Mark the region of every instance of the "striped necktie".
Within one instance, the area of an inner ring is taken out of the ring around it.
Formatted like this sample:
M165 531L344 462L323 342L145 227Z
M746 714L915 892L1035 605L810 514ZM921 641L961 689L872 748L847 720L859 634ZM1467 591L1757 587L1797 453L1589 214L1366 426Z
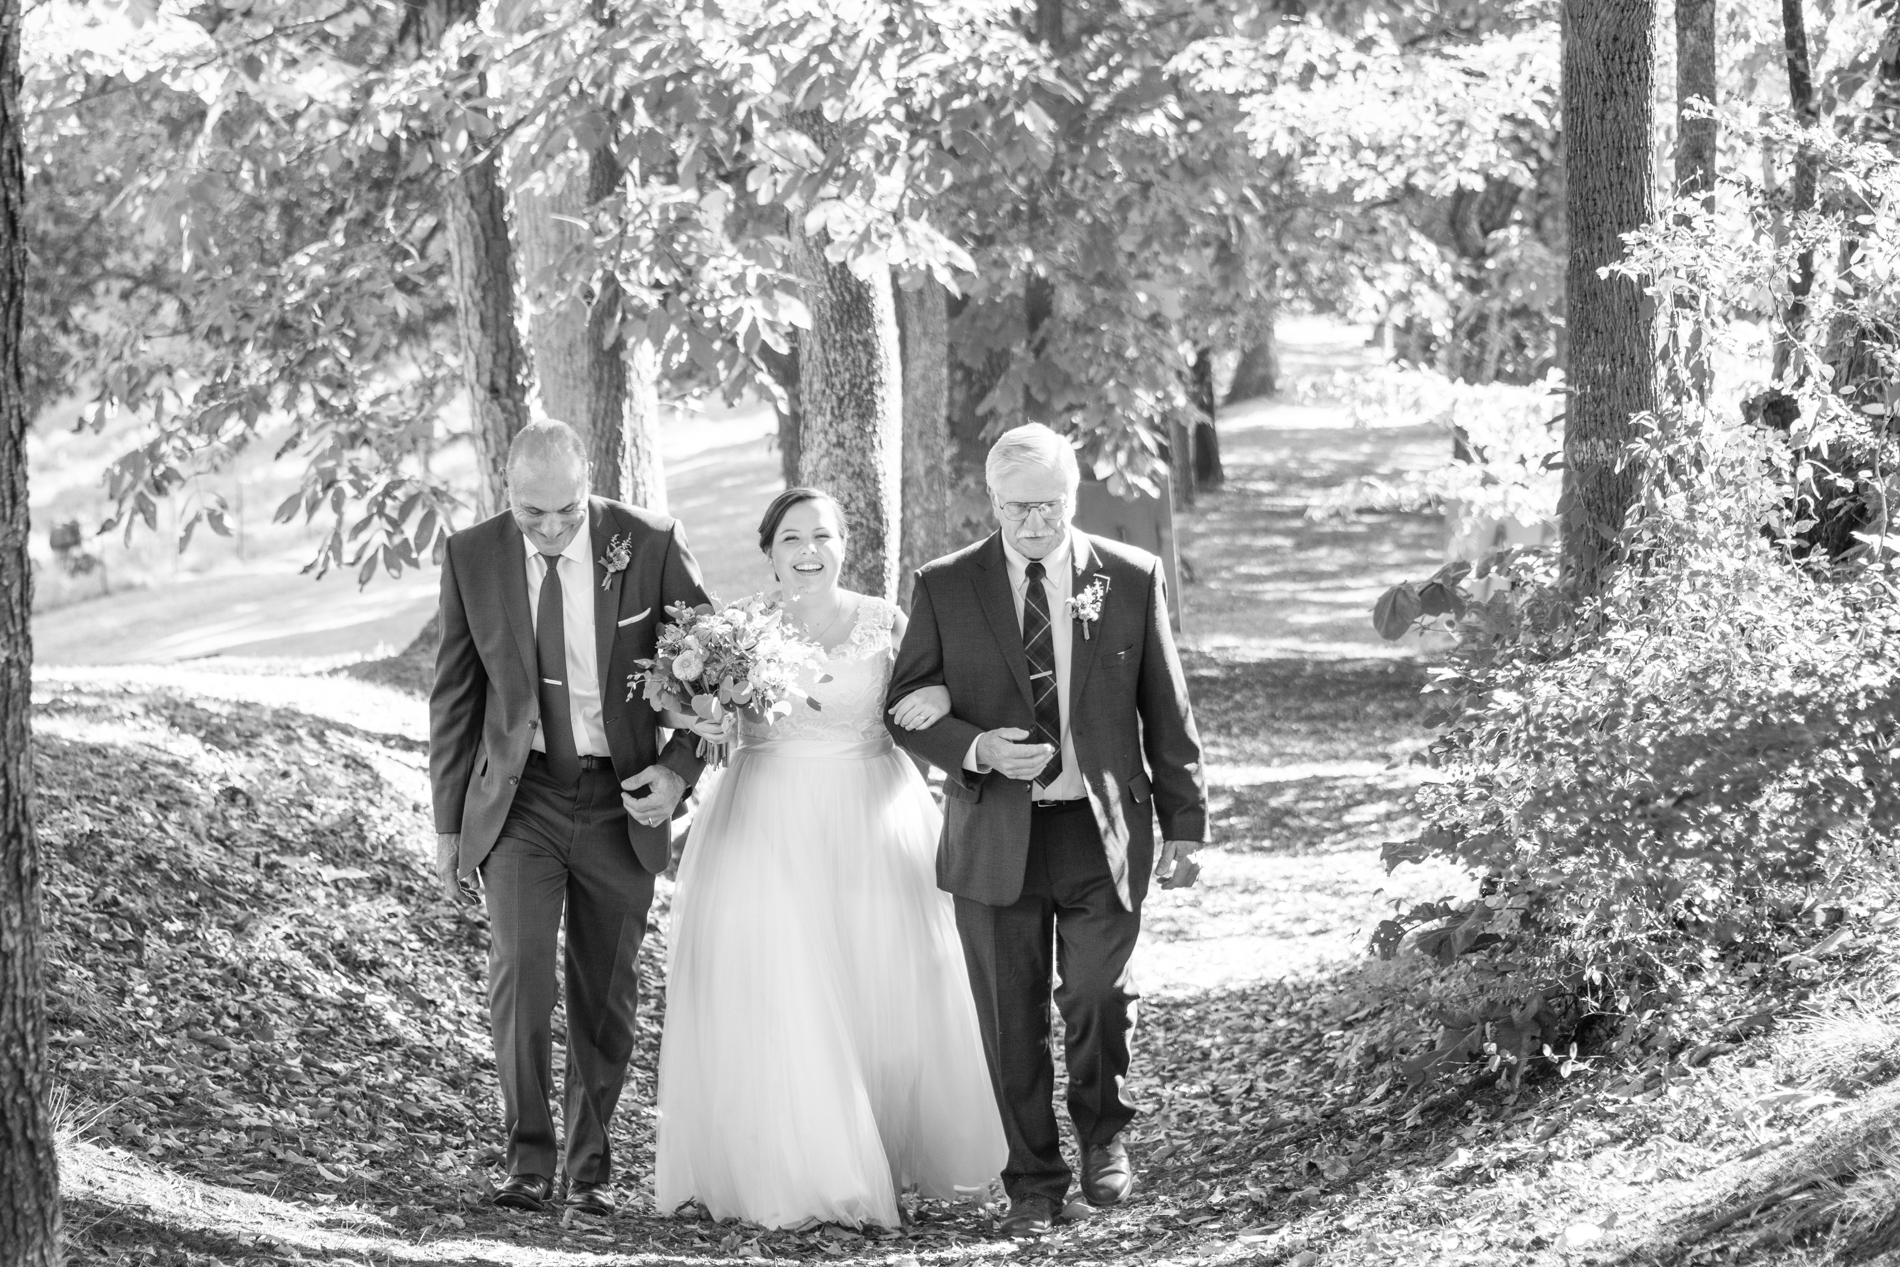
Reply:
M1023 641L1030 672L1036 724L1035 741L1050 744L1056 753L1036 779L1037 786L1046 787L1062 773L1060 699L1052 627L1045 584L1046 569L1040 560L1031 560L1025 571L1027 582L1023 614Z

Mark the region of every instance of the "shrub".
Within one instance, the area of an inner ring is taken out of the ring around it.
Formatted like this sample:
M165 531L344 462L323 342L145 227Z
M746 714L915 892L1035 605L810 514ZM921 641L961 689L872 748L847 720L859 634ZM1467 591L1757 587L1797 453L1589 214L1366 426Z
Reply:
M1620 1044L1668 1042L1700 995L1789 970L1764 949L1785 947L1792 922L1851 897L1884 863L1900 820L1894 768L1900 721L1900 600L1884 508L1887 407L1870 404L1866 382L1836 382L1825 351L1856 313L1900 310L1894 226L1877 229L1843 212L1805 225L1790 244L1748 238L1684 207L1633 240L1628 270L1645 278L1661 314L1666 403L1627 455L1642 477L1619 543L1622 567L1587 600L1562 589L1550 550L1509 550L1388 592L1374 614L1388 636L1420 624L1450 628L1456 645L1428 688L1436 778L1421 791L1422 835L1387 847L1388 865L1431 856L1457 861L1482 877L1477 900L1418 907L1380 925L1373 949L1438 965L1434 1007L1439 1041L1407 1064L1412 1078L1479 1054L1518 1070L1539 1054L1557 1057L1594 1017L1643 1019L1643 1026L1603 1026ZM1848 234L1869 264L1850 303L1777 335L1808 340L1775 390L1800 408L1788 433L1719 415L1697 400L1695 360L1739 344L1731 319L1766 301L1772 318L1784 310L1789 251L1818 243L1825 259ZM1834 147L1832 180L1879 200L1900 190L1900 165L1886 152ZM1807 540L1832 496L1880 506L1844 551L1808 551Z

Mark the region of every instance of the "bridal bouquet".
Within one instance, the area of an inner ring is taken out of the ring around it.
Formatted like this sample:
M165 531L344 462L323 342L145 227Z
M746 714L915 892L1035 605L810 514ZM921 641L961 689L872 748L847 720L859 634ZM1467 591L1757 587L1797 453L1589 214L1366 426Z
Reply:
M822 661L822 649L784 629L780 607L760 595L717 610L707 603L691 608L681 604L666 608L671 621L661 626L655 657L636 661L639 671L628 678L628 701L640 695L653 709L691 715L717 724L735 711L765 725L789 714L800 702L816 711L821 706L798 685L802 672ZM699 753L717 763L724 759L723 747L701 737Z

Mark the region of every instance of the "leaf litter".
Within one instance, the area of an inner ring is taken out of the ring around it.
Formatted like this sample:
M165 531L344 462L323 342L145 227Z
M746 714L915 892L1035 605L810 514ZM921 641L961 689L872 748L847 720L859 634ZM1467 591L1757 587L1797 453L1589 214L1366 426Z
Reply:
M499 1104L485 1015L483 915L446 909L435 896L422 744L326 717L315 678L307 708L234 703L152 685L118 687L41 683L36 720L51 1054L60 1091L68 1234L75 1261L176 1267L291 1262L943 1261L1001 1257L1024 1263L1571 1262L1610 1242L1647 1203L1714 1162L1766 1149L1853 1089L1784 1079L1754 1018L1729 1041L1663 1051L1651 1062L1510 1086L1480 1068L1416 1088L1392 1076L1398 1053L1366 1049L1386 1006L1356 963L1142 1001L1130 1091L1145 1110L1129 1136L1142 1184L1128 1207L1077 1215L1041 1241L1012 1244L995 1236L996 1193L954 1203L908 1200L906 1228L865 1236L822 1224L781 1232L654 1213L640 1190L651 1168L666 882L641 964L644 1004L614 1147L623 1164L622 1214L610 1221L513 1214L487 1204L499 1171ZM1205 698L1259 701L1276 726L1212 705L1229 761L1301 759L1308 738L1337 746L1340 729L1319 725L1329 684L1357 719L1367 748L1389 745L1408 675L1343 665L1316 673L1198 659L1192 667ZM1315 818L1296 805L1277 822L1328 853ZM1866 940L1839 940L1824 961L1850 973ZM1383 802L1391 791L1369 780L1358 795ZM1313 795L1351 800L1335 781Z

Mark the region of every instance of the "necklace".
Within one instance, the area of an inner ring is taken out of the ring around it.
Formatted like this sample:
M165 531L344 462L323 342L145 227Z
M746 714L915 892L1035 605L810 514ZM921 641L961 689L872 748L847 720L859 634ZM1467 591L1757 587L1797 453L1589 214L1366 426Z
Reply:
M822 646L824 637L831 632L843 615L848 605L845 599L840 595L836 601L836 609L830 619L817 633L813 633L808 622L791 611L791 604L787 603L788 613L793 614L801 632L808 638Z

